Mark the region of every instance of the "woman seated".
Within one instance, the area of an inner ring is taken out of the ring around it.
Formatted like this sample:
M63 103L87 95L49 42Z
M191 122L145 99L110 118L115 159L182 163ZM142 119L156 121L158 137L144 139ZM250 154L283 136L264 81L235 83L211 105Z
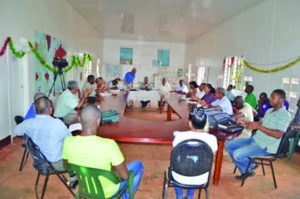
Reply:
M181 142L190 139L198 139L203 141L207 143L211 148L213 152L216 152L218 148L217 141L216 137L213 135L208 133L203 130L206 124L207 119L203 108L194 106L190 111L189 114L189 123L190 131L180 132L174 132L175 137L173 141L173 147L174 147ZM182 198L193 199L194 189L187 189L186 196L187 197L183 197L183 189L180 187L175 187L176 197L178 199L184 199ZM182 176L178 174L172 176L178 182L184 184L191 184L191 179L188 178L193 178L195 181L195 176L191 177L183 176ZM203 178L202 174L200 177L199 175L199 180Z
M211 84L205 84L204 91L205 92L204 96L200 99L196 96L191 96L192 100L196 101L200 104L204 106L210 104L214 101L216 100L215 94L215 90L212 86Z

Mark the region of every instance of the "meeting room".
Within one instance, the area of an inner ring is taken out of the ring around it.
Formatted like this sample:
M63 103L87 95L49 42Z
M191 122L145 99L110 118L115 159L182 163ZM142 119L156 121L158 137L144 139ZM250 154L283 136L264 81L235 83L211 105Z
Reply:
M194 199L198 198L225 199L246 199L250 198L279 199L300 199L300 123L300 0L72 0L0 0L0 86L3 90L0 100L0 199L30 199L34 198L69 199L75 198L98 199Z

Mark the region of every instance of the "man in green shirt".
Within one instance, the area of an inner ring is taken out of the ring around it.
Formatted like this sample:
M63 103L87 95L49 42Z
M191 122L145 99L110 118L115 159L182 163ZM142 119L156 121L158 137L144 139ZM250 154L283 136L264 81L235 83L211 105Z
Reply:
M114 171L118 175L124 180L128 178L128 171L132 171L134 174L134 192L136 192L140 183L143 172L143 166L142 162L138 161L134 161L126 166L125 165L125 160L123 155L117 144L114 140L103 138L96 135L101 119L100 112L95 105L88 104L81 110L80 115L80 119L82 126L82 131L80 136L72 136L65 139L63 149L63 159L67 162L78 165L93 168L97 168L110 171ZM120 184L115 184L108 180L102 177L98 177L103 187L105 198L111 197L117 193L121 189L126 186L126 181L122 181ZM122 198L129 198L129 194L128 189Z
M273 108L269 109L264 116L260 122L246 122L246 128L252 130L257 129L256 133L253 137L247 138L243 138L230 141L225 143L225 147L234 163L238 168L242 176L236 176L237 179L241 180L246 177L254 175L253 169L257 166L254 164L250 166L250 171L247 175L246 169L249 162L249 157L254 156L264 156L277 153L280 142L283 135L286 131L291 121L291 117L288 111L283 107L283 103L286 95L284 91L280 89L276 89L271 93L270 103Z
M257 103L257 101L255 95L253 93L254 87L251 85L247 85L245 89L245 91L247 94L246 99L245 97L245 102L249 104L253 109L256 109Z
M60 118L63 119L64 123L68 125L72 124L73 123L78 122L77 113L75 109L80 109L85 103L87 98L91 92L91 90L90 89L86 89L83 91L81 99L78 98L77 93L79 92L78 85L76 81L69 81L67 85L67 89L59 96L56 103L54 115L56 118Z

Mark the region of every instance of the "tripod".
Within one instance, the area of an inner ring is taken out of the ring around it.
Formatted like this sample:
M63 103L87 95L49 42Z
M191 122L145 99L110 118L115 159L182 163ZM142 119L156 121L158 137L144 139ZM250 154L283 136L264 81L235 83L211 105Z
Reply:
M49 92L48 97L49 97L53 89L53 94L55 97L55 84L58 76L59 76L61 84L61 87L63 91L66 90L66 87L64 79L65 79L64 76L63 71L62 73L62 69L58 68L58 69L59 70L55 71L54 76L54 80Z

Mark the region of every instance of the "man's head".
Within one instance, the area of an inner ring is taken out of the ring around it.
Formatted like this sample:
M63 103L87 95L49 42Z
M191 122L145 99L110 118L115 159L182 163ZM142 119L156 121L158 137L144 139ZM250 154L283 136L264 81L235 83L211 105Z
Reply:
M199 129L203 129L205 127L206 123L206 116L203 107L201 107L193 106L189 113L189 122L190 128Z
M284 101L286 97L286 94L284 90L280 89L277 89L273 91L270 98L270 105L273 107L278 108L282 106Z
M262 92L259 97L259 98L261 102L265 102L268 98L266 93L264 92Z
M103 78L101 77L99 77L95 79L95 83L98 84L102 82L103 80Z
M45 94L41 92L37 92L36 94L35 92L34 99L33 98L34 102L38 100L38 99L42 97L46 97L46 95Z
M95 79L94 75L88 75L87 80L90 84L94 84L95 83Z
M252 93L254 91L254 87L251 85L247 85L245 89L245 92L248 94Z
M76 93L78 90L78 85L76 81L72 80L71 80L67 82L69 83L67 85L68 91L69 89L72 93Z
M199 90L202 91L204 90L206 84L205 83L201 83L199 87Z
M233 89L233 85L229 84L231 85L228 85L227 90L228 92L232 90Z
M97 131L98 126L99 127L101 120L101 115L99 109L93 104L88 104L82 108L80 114L80 121L82 125L82 134L89 135L96 135Z
M234 97L233 106L239 110L243 108L244 106L244 101L242 96L236 96L235 99Z
M199 87L198 86L196 82L197 81L191 81L189 84L189 85L191 89L195 89Z
M183 86L184 82L184 80L182 79L180 80L179 81L179 85L182 86Z
M226 92L224 88L218 87L216 90L216 91L215 95L217 99L221 99L225 96L225 92Z
M165 85L167 81L166 78L162 78L162 85Z
M39 98L35 101L35 109L37 114L40 115L52 115L53 111L53 107L52 103L48 97L44 96Z
M136 70L137 72L136 68L133 68L131 72L134 74L136 74Z

